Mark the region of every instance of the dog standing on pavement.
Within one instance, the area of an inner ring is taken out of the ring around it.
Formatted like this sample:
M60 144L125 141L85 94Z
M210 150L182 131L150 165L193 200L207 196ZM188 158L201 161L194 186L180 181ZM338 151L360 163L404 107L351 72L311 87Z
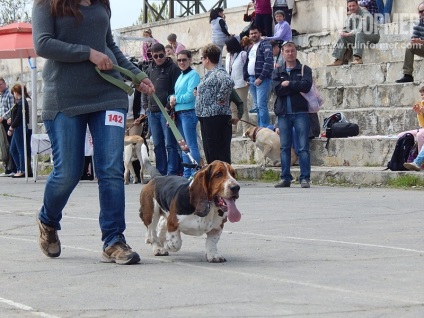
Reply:
M125 185L129 185L129 174L131 173L133 180L134 185L139 182L144 183L143 170L143 160L142 153L141 149L144 142L144 140L141 136L135 135L130 136L125 136L124 141L124 168L125 166L124 175L124 181ZM138 159L139 160L141 169L140 170L140 176L141 180L138 180L137 176L134 169L132 162Z
M181 232L187 235L201 236L206 233L206 257L208 262L215 263L226 262L225 258L218 252L217 244L219 240L226 221L237 222L241 220L241 214L234 203L239 197L240 186L235 178L235 170L227 163L216 160L197 172L191 181L179 176L159 176L153 172L149 173L155 176L142 189L140 195L140 218L147 228L146 243L152 244L154 256L167 256L171 252L177 252L182 246ZM148 158L144 158L146 167L149 165Z
M258 149L263 153L263 157L261 165L266 167L266 159L268 158L271 162L273 166L281 166L280 147L280 136L275 132L267 128L258 127L252 126L247 129L245 133L247 137L253 141ZM291 166L295 163L297 159L294 149L292 147L291 152Z

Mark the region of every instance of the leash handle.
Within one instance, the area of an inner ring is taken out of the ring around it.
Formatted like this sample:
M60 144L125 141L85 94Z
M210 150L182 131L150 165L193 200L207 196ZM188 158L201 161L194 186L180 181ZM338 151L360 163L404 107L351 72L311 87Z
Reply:
M134 73L126 69L114 64L112 68L113 69L125 75L130 78L132 82L132 86L125 84L123 81L112 76L104 73L96 66L95 67L96 72L104 79L114 85L122 89L123 90L130 96L134 93L134 86L139 86L142 80L143 80L148 77L146 73L142 72L138 74L134 74Z

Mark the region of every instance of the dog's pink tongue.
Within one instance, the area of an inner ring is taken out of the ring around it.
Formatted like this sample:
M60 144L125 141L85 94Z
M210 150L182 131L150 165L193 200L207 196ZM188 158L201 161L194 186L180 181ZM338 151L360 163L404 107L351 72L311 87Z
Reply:
M240 221L241 217L241 214L237 208L235 204L235 201L231 199L224 199L225 203L226 201L227 209L227 216L229 221L233 223L236 222Z

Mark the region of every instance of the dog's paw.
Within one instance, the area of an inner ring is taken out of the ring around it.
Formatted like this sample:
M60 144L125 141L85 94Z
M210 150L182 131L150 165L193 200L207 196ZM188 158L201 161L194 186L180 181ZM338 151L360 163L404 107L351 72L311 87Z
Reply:
M226 262L226 259L220 254L214 254L208 255L208 254L206 255L208 263L221 263Z
M167 251L163 248L157 248L153 250L154 255L157 256L169 256L169 252Z

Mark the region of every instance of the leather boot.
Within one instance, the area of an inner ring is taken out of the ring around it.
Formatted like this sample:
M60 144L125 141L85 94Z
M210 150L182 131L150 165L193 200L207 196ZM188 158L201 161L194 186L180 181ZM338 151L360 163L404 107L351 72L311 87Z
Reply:
M413 82L414 80L413 76L408 74L404 74L404 75L401 79L394 81L397 83L404 83Z
M341 66L343 63L343 61L338 59L337 58L334 62L326 66Z

